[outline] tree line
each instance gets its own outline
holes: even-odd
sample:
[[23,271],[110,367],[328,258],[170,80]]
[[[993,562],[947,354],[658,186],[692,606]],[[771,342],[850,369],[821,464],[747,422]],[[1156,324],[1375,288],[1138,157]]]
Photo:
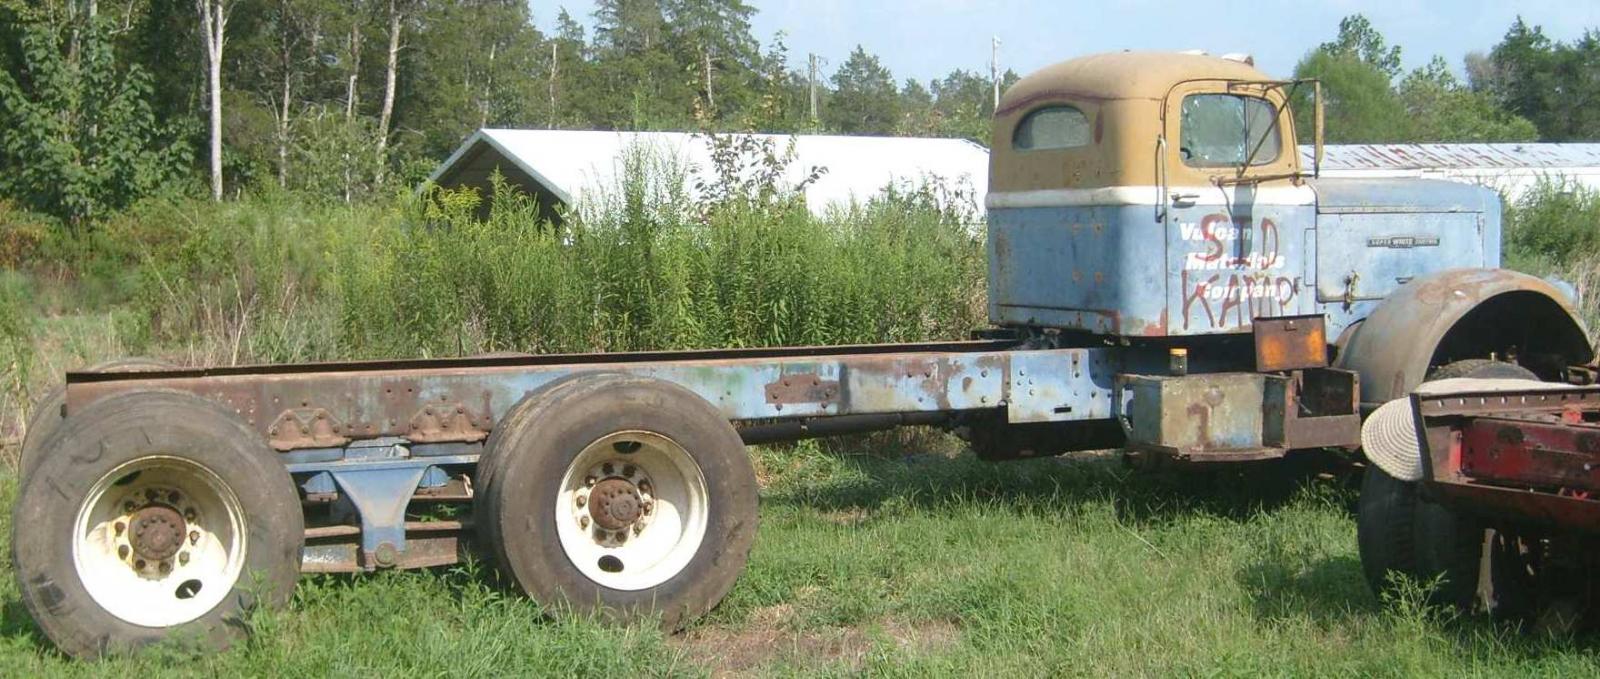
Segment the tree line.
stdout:
[[[217,199],[265,185],[349,201],[418,181],[471,131],[486,126],[577,129],[696,130],[957,136],[987,142],[994,84],[983,64],[928,81],[898,78],[861,45],[833,66],[826,55],[794,69],[782,33],[763,43],[751,31],[755,8],[743,0],[599,0],[588,27],[563,9],[555,9],[553,31],[540,31],[523,0],[0,0],[0,167],[0,198],[76,225],[92,223],[157,190],[207,191]],[[1600,32],[1563,44],[1518,20],[1494,49],[1467,57],[1464,82],[1441,60],[1402,74],[1398,52],[1361,16],[1342,21],[1335,39],[1310,51],[1295,73],[1325,81],[1331,141],[1515,141],[1595,138],[1600,117],[1588,113],[1600,93]],[[1009,70],[1000,76],[1002,89],[1018,78]]]

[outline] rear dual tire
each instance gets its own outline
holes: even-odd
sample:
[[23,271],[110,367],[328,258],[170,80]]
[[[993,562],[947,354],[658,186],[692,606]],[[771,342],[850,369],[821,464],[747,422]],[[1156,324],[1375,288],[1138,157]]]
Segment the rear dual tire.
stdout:
[[297,492],[285,468],[255,431],[210,401],[177,392],[147,391],[114,396],[76,412],[39,444],[43,455],[30,478],[25,479],[13,511],[12,564],[23,603],[46,636],[66,654],[85,659],[120,653],[168,640],[205,649],[226,648],[245,628],[246,615],[255,605],[285,605],[299,573],[304,522]]
[[[25,436],[19,457],[18,479],[27,479],[40,462],[42,444],[64,422],[65,385],[57,385],[48,392],[36,406],[28,421]],[[92,372],[142,372],[169,369],[173,367],[168,363],[154,359],[134,357],[110,360],[91,366],[85,370]]]
[[483,538],[509,583],[549,609],[626,621],[658,616],[662,628],[675,629],[709,611],[727,594],[744,568],[758,525],[757,485],[743,443],[724,415],[695,394],[675,384],[634,376],[603,374],[572,377],[526,397],[495,428],[480,464],[477,521]]

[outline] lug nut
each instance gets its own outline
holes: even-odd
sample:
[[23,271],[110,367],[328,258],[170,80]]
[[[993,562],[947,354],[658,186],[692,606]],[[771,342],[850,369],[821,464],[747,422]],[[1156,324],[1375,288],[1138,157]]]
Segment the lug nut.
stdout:
[[582,495],[578,495],[576,498],[576,503],[579,508],[586,506],[586,496]]
[[130,549],[129,545],[122,545],[118,547],[118,554],[120,559],[127,559],[129,555]]
[[123,504],[123,508],[125,512],[133,512],[136,508],[136,504],[132,500],[127,501]]
[[164,575],[169,573],[172,569],[171,562],[163,561],[159,563],[158,568],[159,572]]
[[653,501],[647,501],[642,504],[642,511],[644,514],[648,514],[652,512],[653,506]]
[[186,508],[184,514],[185,520],[191,522],[195,520],[197,515],[193,508]]
[[594,486],[597,481],[596,477],[592,476],[585,477],[585,482],[586,486]]
[[196,530],[191,530],[189,533],[189,538],[191,545],[197,544],[200,537],[200,533]]
[[117,521],[114,525],[115,536],[121,536],[125,532],[126,528],[126,524],[121,521]]
[[638,536],[642,531],[644,525],[636,523],[633,528],[633,533]]
[[180,494],[176,491],[171,491],[168,496],[169,501],[174,504],[177,504],[181,498]]
[[623,470],[623,475],[627,477],[632,477],[636,473],[637,469],[635,466],[630,464],[625,466]]
[[579,518],[580,529],[581,528],[587,529],[589,522],[589,517],[585,516]]
[[178,559],[180,565],[187,565],[189,558],[189,552],[183,552],[179,554]]
[[652,489],[651,483],[647,480],[643,480],[638,483],[638,488],[641,493],[650,493]]
[[147,489],[145,493],[146,498],[151,501],[155,501],[159,499],[160,495],[159,491],[152,489]]
[[135,561],[135,565],[136,569],[140,570],[144,570],[147,565],[146,560],[140,559]]
[[607,462],[602,465],[602,474],[609,476],[614,473],[614,467],[612,463]]

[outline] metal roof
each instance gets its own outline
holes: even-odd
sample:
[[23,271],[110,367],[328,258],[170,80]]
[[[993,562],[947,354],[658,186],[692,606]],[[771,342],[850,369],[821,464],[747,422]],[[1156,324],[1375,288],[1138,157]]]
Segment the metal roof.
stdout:
[[[573,205],[594,192],[614,189],[621,179],[624,152],[634,147],[681,162],[690,192],[697,180],[711,180],[714,169],[708,139],[691,133],[492,129],[482,129],[471,136],[429,176],[430,181],[445,186],[486,185],[488,175],[497,170],[543,199]],[[794,159],[786,166],[785,181],[793,187],[817,167],[826,171],[804,190],[807,206],[814,213],[823,214],[830,206],[868,200],[893,182],[915,185],[933,180],[948,188],[968,191],[964,197],[980,210],[987,188],[988,150],[975,142],[956,139],[810,135],[739,135],[767,140],[782,155],[793,139]]]
[[[1323,170],[1451,170],[1600,168],[1600,143],[1451,143],[1447,144],[1342,144],[1325,146]],[[1312,160],[1313,146],[1301,146],[1303,166],[1309,168]]]

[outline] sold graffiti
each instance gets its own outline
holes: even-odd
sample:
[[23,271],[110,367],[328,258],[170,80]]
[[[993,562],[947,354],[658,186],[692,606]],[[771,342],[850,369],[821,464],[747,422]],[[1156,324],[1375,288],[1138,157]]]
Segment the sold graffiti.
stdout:
[[1188,329],[1196,311],[1203,313],[1203,322],[1214,328],[1246,325],[1256,317],[1283,315],[1290,312],[1299,293],[1299,279],[1282,273],[1287,264],[1280,250],[1281,242],[1278,226],[1271,220],[1264,218],[1254,223],[1247,217],[1231,217],[1225,214],[1211,214],[1196,223],[1179,224],[1182,241],[1200,243],[1200,249],[1185,254],[1180,279],[1182,293],[1184,328]]

